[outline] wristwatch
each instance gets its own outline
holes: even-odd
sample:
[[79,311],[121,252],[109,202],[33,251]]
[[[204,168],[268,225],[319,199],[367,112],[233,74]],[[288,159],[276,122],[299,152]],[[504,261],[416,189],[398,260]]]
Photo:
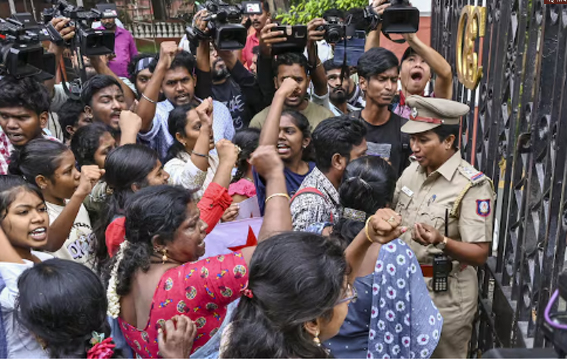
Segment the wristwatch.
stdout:
[[448,238],[446,237],[444,237],[442,242],[439,243],[435,245],[436,248],[442,251],[444,251],[448,241]]

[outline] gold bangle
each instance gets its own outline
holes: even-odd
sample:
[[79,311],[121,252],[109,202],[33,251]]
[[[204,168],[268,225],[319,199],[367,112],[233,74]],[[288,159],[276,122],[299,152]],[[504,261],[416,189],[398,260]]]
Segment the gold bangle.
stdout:
[[365,233],[368,240],[369,241],[372,243],[374,243],[374,241],[370,238],[368,230],[368,226],[370,222],[373,217],[374,216],[370,216],[366,221],[365,228]]
[[288,199],[289,202],[291,200],[288,194],[284,193],[275,193],[266,198],[265,203],[266,205],[267,203],[267,202],[273,198],[278,197],[284,197]]

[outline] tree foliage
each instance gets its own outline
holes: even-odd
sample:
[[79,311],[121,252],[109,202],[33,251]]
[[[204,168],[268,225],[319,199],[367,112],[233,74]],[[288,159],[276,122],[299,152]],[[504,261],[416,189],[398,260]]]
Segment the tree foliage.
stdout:
[[353,8],[368,7],[368,0],[324,0],[310,1],[300,0],[295,2],[290,6],[290,10],[287,12],[280,11],[276,18],[284,24],[291,25],[306,24],[313,19],[321,16],[327,10],[332,9],[336,9],[344,11],[347,11]]

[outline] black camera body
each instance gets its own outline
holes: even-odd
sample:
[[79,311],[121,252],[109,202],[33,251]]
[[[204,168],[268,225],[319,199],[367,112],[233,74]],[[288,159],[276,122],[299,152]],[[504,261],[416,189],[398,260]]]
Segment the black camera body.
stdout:
[[47,26],[52,28],[50,22],[53,17],[66,17],[72,20],[70,24],[76,27],[75,37],[67,46],[71,47],[80,51],[81,55],[88,56],[95,56],[106,55],[114,53],[115,34],[111,31],[91,28],[92,23],[107,18],[116,18],[116,11],[102,11],[98,9],[87,10],[82,7],[78,7],[70,4],[65,0],[58,0],[54,8],[50,9],[45,9],[42,15],[45,24],[50,24]]
[[327,24],[317,27],[316,30],[320,31],[325,30],[325,34],[324,36],[325,40],[329,43],[336,43],[340,41],[346,34],[345,25],[343,21],[338,17],[334,16],[330,16],[325,18]]
[[278,43],[274,43],[272,46],[272,55],[279,55],[285,53],[303,53],[307,44],[307,26],[303,25],[285,26],[276,26],[271,30],[276,32],[280,31],[283,32],[284,36],[286,37],[286,41]]
[[382,32],[385,34],[392,34],[415,33],[419,30],[420,13],[418,9],[410,5],[408,0],[390,0],[391,6],[385,9],[382,15]]
[[221,0],[209,0],[198,10],[206,9],[209,14],[208,19],[208,33],[205,33],[199,29],[189,26],[185,29],[189,41],[196,43],[200,41],[212,39],[216,47],[220,50],[238,50],[245,47],[247,36],[247,29],[241,24],[242,15],[262,14],[262,3],[258,1],[247,1],[240,4],[232,5],[225,3]]
[[61,37],[52,37],[45,27],[36,23],[31,14],[27,13],[18,13],[5,20],[0,19],[0,33],[6,38],[0,42],[0,74],[8,74],[20,78],[31,76],[35,76],[42,80],[46,80],[52,78],[55,73],[55,58],[54,54],[46,53],[43,48],[41,42],[45,40],[50,40],[57,41]]

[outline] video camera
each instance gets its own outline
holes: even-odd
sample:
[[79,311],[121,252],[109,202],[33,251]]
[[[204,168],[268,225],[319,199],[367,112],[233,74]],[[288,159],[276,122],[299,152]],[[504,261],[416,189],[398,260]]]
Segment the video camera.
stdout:
[[410,5],[408,0],[390,0],[391,6],[385,9],[382,15],[382,32],[385,34],[392,34],[415,33],[419,30],[419,26],[420,14],[418,9]]
[[206,9],[210,16],[204,19],[208,21],[208,34],[195,27],[189,26],[186,29],[186,34],[189,41],[196,43],[200,41],[212,39],[216,48],[220,50],[237,50],[245,47],[247,36],[247,29],[241,25],[242,15],[263,14],[262,2],[258,1],[243,1],[242,4],[231,5],[225,3],[221,0],[208,0],[205,4],[198,9]]
[[[92,29],[92,23],[107,18],[117,18],[116,6],[112,4],[105,4],[105,9],[102,10],[96,9],[87,10],[82,7],[78,7],[70,4],[65,0],[57,0],[54,7],[49,9],[45,9],[42,15],[43,20],[50,30],[55,31],[49,22],[55,17],[65,17],[71,19],[70,26],[75,26],[75,37],[67,46],[78,52],[78,55],[93,56],[107,55],[114,52],[115,35],[112,31],[106,30]],[[63,45],[63,40],[56,45]]]
[[0,75],[8,74],[20,78],[31,76],[36,76],[39,81],[51,79],[55,74],[55,58],[54,54],[45,52],[41,42],[46,40],[55,41],[63,40],[59,34],[51,34],[46,27],[36,23],[32,15],[28,13],[17,13],[4,20],[0,18],[0,33],[4,38],[0,43]]

